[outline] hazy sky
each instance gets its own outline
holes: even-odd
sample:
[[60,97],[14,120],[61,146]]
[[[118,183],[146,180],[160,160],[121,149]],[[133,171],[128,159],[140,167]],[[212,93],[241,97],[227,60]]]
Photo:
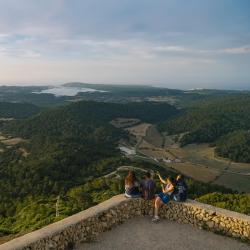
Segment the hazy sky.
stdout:
[[160,85],[173,88],[192,88],[196,87],[225,88],[250,88],[250,0],[0,0],[0,84],[24,83],[31,84],[49,84],[76,81],[95,83],[122,83]]

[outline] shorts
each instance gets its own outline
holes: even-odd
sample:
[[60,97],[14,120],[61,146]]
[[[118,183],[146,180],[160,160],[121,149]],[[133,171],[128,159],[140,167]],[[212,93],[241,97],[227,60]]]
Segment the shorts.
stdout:
[[159,196],[160,198],[164,204],[167,204],[170,200],[170,196],[169,195],[162,192],[158,194],[158,198]]

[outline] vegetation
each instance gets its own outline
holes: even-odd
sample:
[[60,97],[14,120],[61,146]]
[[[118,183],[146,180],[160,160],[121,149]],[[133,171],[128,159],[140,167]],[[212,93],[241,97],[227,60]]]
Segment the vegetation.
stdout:
[[[95,205],[116,195],[124,192],[124,179],[127,172],[125,171],[120,171],[116,173],[120,176],[119,178],[107,177],[97,177],[91,176],[81,184],[68,189],[69,190],[61,193],[58,207],[60,216],[56,217],[56,210],[55,205],[57,201],[57,195],[53,194],[44,194],[28,195],[22,199],[15,199],[17,200],[10,205],[16,209],[12,212],[8,210],[8,214],[4,216],[0,217],[0,234],[6,234],[24,232],[37,229],[43,226]],[[198,182],[188,178],[189,194],[189,198],[196,198],[209,192],[219,191],[223,193],[234,193],[232,190],[219,186]],[[174,176],[176,175],[159,166],[148,163],[137,161],[133,162],[124,159],[116,162],[114,168],[108,171],[114,170],[118,166],[124,164],[131,165],[140,169],[155,171],[159,171],[164,176]],[[144,172],[142,171],[136,170],[138,179],[143,179]],[[157,192],[161,190],[160,182],[157,180]],[[115,162],[115,159],[114,159],[108,163]]]
[[240,162],[249,163],[250,161],[250,131],[249,131],[239,130],[241,131],[236,131],[227,135],[223,137],[217,142],[216,153],[220,156],[228,158],[236,162]]
[[215,193],[210,193],[205,195],[198,198],[197,199],[198,201],[222,208],[250,215],[250,194],[224,194],[217,192],[213,192]]
[[[119,178],[105,177],[106,174],[116,171],[117,167],[124,165],[131,165],[145,170],[160,171],[163,176],[176,175],[163,168],[149,163],[129,160],[121,156],[117,147],[120,138],[127,139],[127,133],[122,130],[111,125],[110,121],[118,117],[139,119],[143,121],[156,124],[164,121],[160,126],[162,130],[171,134],[186,133],[181,141],[183,145],[192,142],[217,142],[217,153],[222,156],[231,157],[240,161],[248,161],[247,156],[235,151],[238,147],[248,153],[246,146],[249,141],[249,135],[248,131],[250,122],[249,105],[250,97],[246,95],[224,97],[212,102],[209,100],[205,101],[201,95],[207,96],[211,93],[201,92],[191,94],[190,100],[199,99],[203,100],[202,105],[196,105],[184,112],[165,103],[142,102],[122,104],[90,102],[79,102],[52,108],[42,111],[33,105],[29,108],[16,111],[16,118],[26,118],[1,124],[0,130],[5,135],[27,139],[22,142],[11,147],[0,145],[3,149],[0,153],[0,235],[22,233],[36,229],[94,205],[124,191],[124,177],[126,172],[118,171]],[[188,178],[189,197],[219,206],[223,203],[225,208],[249,214],[249,196],[236,193],[229,189],[215,185],[202,183]],[[151,88],[141,88],[137,86],[134,90],[138,93],[143,89],[142,97],[148,97]],[[36,95],[29,92],[31,90],[24,89],[19,93],[22,98],[26,95]],[[55,205],[59,194],[59,216],[55,217]],[[240,202],[240,208],[229,204],[234,199]],[[48,105],[49,100],[40,95],[42,105]],[[132,88],[127,88],[126,96],[134,96]],[[167,93],[180,96],[186,95],[181,91]],[[14,97],[14,93],[7,88],[5,94]],[[20,148],[25,149],[29,154],[25,156],[21,153]],[[65,99],[56,100],[54,104],[65,103]],[[119,97],[119,90],[108,89]],[[141,179],[144,172],[137,170],[137,174]],[[156,89],[152,96],[159,94]],[[37,111],[31,112],[32,108],[37,108]],[[157,183],[158,192],[161,184]],[[214,192],[219,192],[216,199]],[[11,112],[18,107],[14,105]],[[173,120],[169,122],[164,122],[169,119]]]
[[135,118],[140,119],[146,122],[159,122],[165,120],[178,113],[178,110],[174,107],[168,104],[148,103],[110,104],[112,103],[83,102],[80,102],[46,111],[39,115],[23,121],[13,122],[3,129],[5,132],[27,138],[38,136],[44,137],[64,136],[69,137],[73,135],[80,136],[85,132],[86,137],[91,131],[91,126],[101,126],[105,124],[111,128],[108,124],[111,120],[118,117]]
[[40,112],[40,108],[34,105],[27,103],[16,103],[0,102],[0,118],[13,118],[20,119],[29,117],[34,115]]
[[234,91],[214,90],[193,90],[185,91],[181,90],[147,86],[137,85],[120,85],[98,84],[74,83],[68,83],[63,85],[65,87],[90,88],[98,90],[103,90],[106,92],[80,92],[75,96],[55,96],[52,94],[40,93],[40,91],[50,88],[47,86],[0,86],[0,101],[21,103],[26,102],[44,107],[48,107],[68,104],[70,101],[88,100],[101,102],[122,103],[128,103],[132,101],[140,102],[144,101],[148,101],[150,97],[154,98],[161,97],[165,98],[166,102],[174,103],[181,107],[188,107],[195,103],[222,97],[228,95],[233,95],[241,92]]
[[[85,201],[74,202],[79,198],[79,188],[71,189],[87,183],[84,189],[86,191],[89,181],[93,179],[111,172],[124,163],[117,148],[120,138],[126,138],[127,134],[122,130],[114,127],[110,124],[111,120],[117,117],[129,117],[141,119],[145,117],[144,121],[157,121],[162,119],[162,115],[168,117],[177,112],[175,108],[167,104],[154,104],[144,103],[118,104],[87,102],[81,102],[45,111],[25,120],[18,120],[3,124],[1,130],[6,134],[27,139],[20,145],[16,145],[11,148],[5,147],[0,156],[0,194],[1,198],[0,207],[0,220],[1,230],[6,232],[11,229],[13,233],[29,228],[37,228],[54,220],[54,199],[60,194],[66,210],[61,214],[66,216],[97,203],[119,191],[113,188],[105,193],[100,193]],[[24,148],[29,154],[26,158],[21,154],[19,147]],[[88,192],[96,191],[92,185]],[[94,186],[99,187],[97,180]],[[35,216],[36,210],[39,214]],[[30,217],[33,213],[34,217]]]
[[0,86],[0,94],[1,92],[0,101],[3,102],[7,102],[16,103],[17,105],[21,103],[28,103],[41,107],[46,107],[65,104],[67,98],[63,96],[64,97],[56,97],[52,94],[40,94],[36,93],[39,92],[43,90],[48,88],[48,86]]
[[[162,131],[166,131],[170,134],[175,134],[186,133],[179,139],[182,146],[192,143],[215,143],[218,147],[216,151],[219,155],[224,156],[236,161],[246,162],[250,162],[249,153],[249,142],[247,138],[249,138],[247,131],[250,129],[250,95],[244,94],[234,96],[221,98],[216,101],[210,101],[194,106],[170,121],[163,123],[159,126]],[[245,132],[241,131],[238,130],[245,130]],[[246,135],[248,137],[243,139]]]

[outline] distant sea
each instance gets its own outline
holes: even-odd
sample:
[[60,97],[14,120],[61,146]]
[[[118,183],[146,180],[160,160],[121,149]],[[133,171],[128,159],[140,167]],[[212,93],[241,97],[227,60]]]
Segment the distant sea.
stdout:
[[52,94],[56,96],[56,97],[63,96],[74,96],[78,94],[76,93],[83,92],[105,92],[107,91],[93,89],[91,88],[87,88],[73,87],[69,87],[59,86],[61,87],[57,87],[49,88],[38,92],[34,92],[32,93],[41,94]]

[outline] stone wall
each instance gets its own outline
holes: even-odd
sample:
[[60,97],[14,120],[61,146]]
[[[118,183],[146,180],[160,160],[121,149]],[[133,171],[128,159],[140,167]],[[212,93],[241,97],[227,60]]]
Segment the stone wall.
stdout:
[[[93,239],[100,233],[109,230],[113,227],[122,223],[126,220],[138,216],[153,215],[153,206],[152,201],[145,201],[141,199],[127,199],[122,195],[118,195],[104,202],[65,219],[47,226],[41,229],[25,235],[8,242],[0,246],[0,250],[30,249],[73,249],[74,245],[84,241],[89,241]],[[250,240],[250,216],[244,215],[197,202],[189,200],[184,203],[179,203],[171,202],[161,209],[160,217],[177,221],[181,223],[188,223],[201,228],[231,236],[241,238],[246,240]]]
[[[183,223],[191,224],[202,229],[208,230],[217,233],[233,237],[242,239],[250,242],[250,216],[215,207],[213,206],[197,202],[192,200],[188,200],[187,202],[183,203],[170,202],[168,205],[163,206],[160,212],[160,217],[168,219],[177,221]],[[153,214],[152,204],[148,203],[150,204],[145,204],[145,208],[146,214]]]

